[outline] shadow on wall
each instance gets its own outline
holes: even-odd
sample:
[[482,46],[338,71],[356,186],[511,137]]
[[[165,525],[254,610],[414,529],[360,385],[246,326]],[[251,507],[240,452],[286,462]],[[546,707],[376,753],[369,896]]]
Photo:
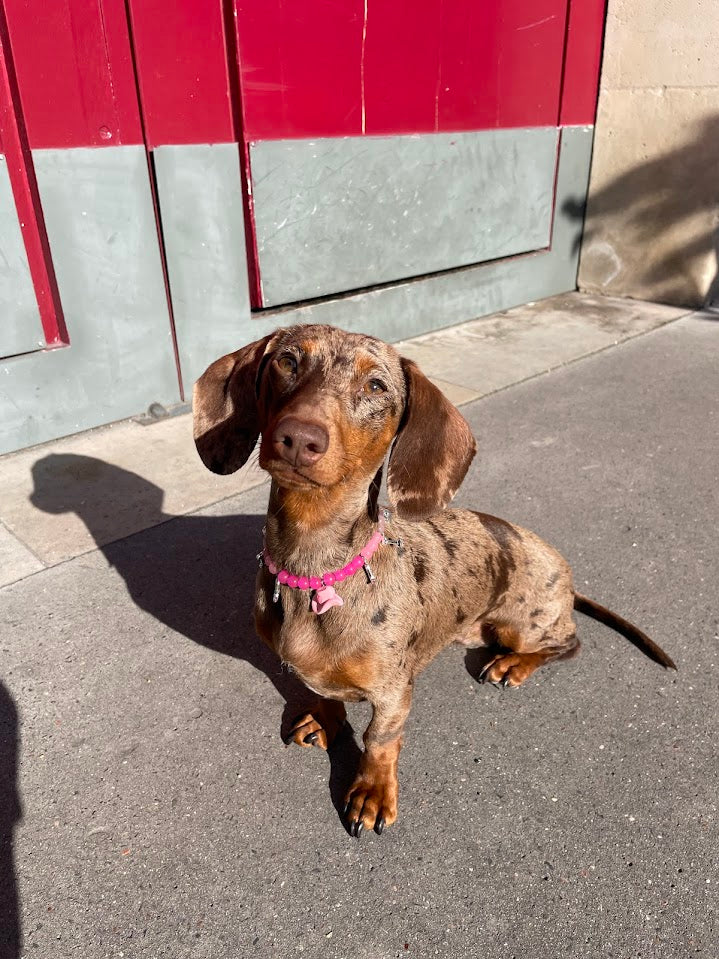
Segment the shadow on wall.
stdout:
[[[276,655],[257,638],[251,621],[258,552],[261,546],[264,515],[196,516],[174,516],[163,512],[163,491],[141,476],[92,457],[69,454],[51,454],[37,461],[32,468],[34,485],[31,502],[42,511],[53,514],[73,512],[81,518],[110,565],[120,573],[135,604],[174,631],[211,650],[242,659],[269,678],[286,703],[278,734],[287,732],[293,720],[317,698],[282,667]],[[339,815],[344,803],[344,794],[354,774],[360,753],[349,726],[330,752],[330,794]],[[114,509],[125,508],[141,503],[144,518],[158,525],[115,543],[105,544],[109,516]]]
[[12,698],[4,685],[0,681],[0,959],[17,959],[20,955],[21,938],[19,912],[19,897],[14,865],[13,838],[14,827],[21,817],[21,807],[17,784],[18,740],[18,713]]
[[[675,149],[633,167],[590,195],[587,201],[584,233],[575,245],[575,252],[581,243],[580,288],[609,295],[622,295],[693,308],[719,303],[719,115],[703,119],[697,126],[691,139]],[[571,198],[563,206],[564,213],[580,222],[585,215],[584,206],[579,199]]]

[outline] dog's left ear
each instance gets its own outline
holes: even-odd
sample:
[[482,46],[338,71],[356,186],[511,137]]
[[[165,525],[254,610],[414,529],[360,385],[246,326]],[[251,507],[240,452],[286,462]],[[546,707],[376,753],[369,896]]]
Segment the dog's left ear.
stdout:
[[413,361],[401,359],[407,387],[407,395],[404,415],[390,457],[387,481],[387,487],[391,502],[400,517],[417,522],[446,507],[459,487],[476,452],[476,443],[468,424],[459,412],[419,369]]
[[247,461],[259,437],[260,427],[257,403],[256,386],[261,363],[271,341],[277,334],[273,333],[215,361],[196,382],[193,395],[193,434],[198,452],[207,469],[222,475],[234,472]]

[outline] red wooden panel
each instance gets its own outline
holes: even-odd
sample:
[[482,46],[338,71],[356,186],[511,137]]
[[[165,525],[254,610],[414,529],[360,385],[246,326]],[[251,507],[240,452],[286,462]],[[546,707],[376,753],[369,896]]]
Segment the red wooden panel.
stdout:
[[4,12],[0,4],[0,149],[4,154],[14,198],[46,342],[51,347],[66,345],[69,341],[59,297],[29,145],[21,111],[18,87]]
[[363,21],[363,0],[338,0],[320,5],[305,3],[285,3],[281,0],[235,0],[242,105],[246,139],[356,134],[361,128],[361,80],[360,75]]
[[245,134],[247,139],[413,133],[557,124],[563,48],[568,0],[404,0],[338,0],[320,5],[279,0],[235,0]]
[[449,25],[443,37],[443,53],[439,108],[440,130],[498,128],[550,125],[555,124],[560,92],[562,54],[566,24],[567,0],[494,0],[484,3],[469,1],[465,4],[445,4],[445,17],[449,17]]
[[10,37],[30,146],[34,148],[94,146],[142,143],[142,137],[124,4],[121,0],[4,0]]
[[560,124],[592,125],[595,121],[606,4],[606,0],[570,0],[570,5],[560,117]]
[[149,148],[164,144],[233,142],[234,137],[227,69],[222,0],[129,0],[138,75],[147,140]]

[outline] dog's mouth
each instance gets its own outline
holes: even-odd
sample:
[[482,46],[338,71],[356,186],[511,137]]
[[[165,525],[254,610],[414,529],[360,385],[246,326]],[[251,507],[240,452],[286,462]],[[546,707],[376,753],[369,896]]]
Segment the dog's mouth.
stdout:
[[281,487],[296,490],[308,490],[321,488],[330,485],[314,478],[299,468],[279,459],[272,459],[266,462],[260,461],[260,466],[267,471],[275,482]]

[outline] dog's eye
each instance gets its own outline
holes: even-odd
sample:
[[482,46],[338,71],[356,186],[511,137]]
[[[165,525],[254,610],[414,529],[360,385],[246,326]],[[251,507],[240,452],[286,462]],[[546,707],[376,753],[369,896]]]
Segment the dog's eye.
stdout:
[[289,374],[294,374],[297,370],[297,360],[292,354],[286,354],[279,357],[276,362],[279,369],[283,372]]
[[375,379],[371,379],[364,384],[363,389],[364,394],[369,395],[377,395],[386,392],[386,386],[379,380]]

